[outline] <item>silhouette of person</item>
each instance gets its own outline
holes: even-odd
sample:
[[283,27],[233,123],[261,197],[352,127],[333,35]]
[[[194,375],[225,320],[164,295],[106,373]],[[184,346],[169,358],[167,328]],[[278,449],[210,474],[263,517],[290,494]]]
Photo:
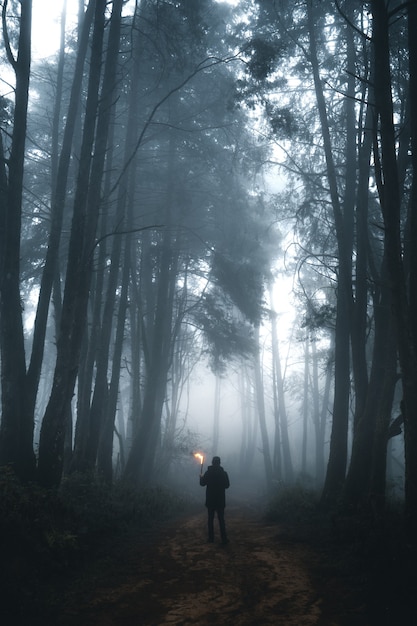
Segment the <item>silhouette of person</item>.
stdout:
[[212,465],[208,467],[207,471],[200,478],[200,486],[206,486],[206,505],[208,512],[208,542],[214,542],[214,518],[216,511],[218,519],[222,544],[227,544],[228,542],[226,531],[224,515],[225,503],[225,491],[230,485],[228,474],[221,465],[221,458],[215,455],[212,460]]

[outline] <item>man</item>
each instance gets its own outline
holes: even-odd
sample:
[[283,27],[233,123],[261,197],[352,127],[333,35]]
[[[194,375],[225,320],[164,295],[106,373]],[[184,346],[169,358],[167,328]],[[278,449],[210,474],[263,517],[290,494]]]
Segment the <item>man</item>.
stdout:
[[212,460],[212,465],[208,467],[207,471],[200,478],[200,486],[206,486],[206,506],[208,510],[208,542],[212,543],[214,540],[214,518],[215,512],[217,512],[222,544],[227,544],[228,542],[225,525],[224,515],[225,503],[225,491],[230,485],[228,474],[222,467],[220,457],[214,456]]

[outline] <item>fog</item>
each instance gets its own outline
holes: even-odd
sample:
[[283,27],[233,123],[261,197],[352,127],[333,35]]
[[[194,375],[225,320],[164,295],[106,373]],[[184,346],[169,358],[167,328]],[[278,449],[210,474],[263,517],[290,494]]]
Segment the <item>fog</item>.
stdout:
[[415,604],[417,535],[417,125],[414,113],[417,103],[417,1],[243,0],[4,0],[0,48],[0,546],[1,623],[14,624],[261,624],[417,624]]
[[[58,487],[63,476],[88,470],[106,478],[134,484],[168,479],[178,469],[193,464],[192,451],[201,450],[207,463],[218,453],[234,475],[251,474],[265,491],[300,482],[322,493],[333,505],[342,495],[348,506],[362,506],[373,492],[405,497],[414,469],[403,443],[409,417],[417,413],[412,391],[417,374],[408,338],[413,336],[413,265],[403,224],[414,224],[412,210],[413,163],[400,158],[399,128],[408,128],[403,98],[414,75],[398,72],[393,58],[381,77],[389,103],[376,102],[377,111],[393,110],[390,135],[375,121],[379,145],[369,142],[373,95],[361,77],[380,70],[372,65],[371,38],[357,39],[360,28],[369,32],[380,17],[355,6],[348,19],[329,2],[299,10],[283,6],[278,22],[267,2],[142,3],[118,2],[84,5],[85,16],[77,3],[34,2],[31,34],[29,8],[10,6],[4,17],[5,39],[3,98],[5,185],[7,189],[2,254],[2,410],[0,460],[14,465],[23,478],[35,475],[45,487]],[[401,180],[391,180],[392,212],[385,211],[381,183],[401,165]],[[409,45],[398,25],[396,33],[407,56]],[[13,60],[22,45],[20,74]],[[15,38],[16,24],[22,23],[22,39]],[[414,134],[407,139],[412,153]]]

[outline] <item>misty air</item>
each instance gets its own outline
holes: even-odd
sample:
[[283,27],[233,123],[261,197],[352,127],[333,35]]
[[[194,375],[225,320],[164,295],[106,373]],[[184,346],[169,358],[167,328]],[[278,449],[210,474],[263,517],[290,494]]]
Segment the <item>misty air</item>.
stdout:
[[237,626],[415,626],[417,617],[417,265],[417,0],[294,0],[1,0],[0,81],[0,617],[2,626],[143,626],[223,624]]

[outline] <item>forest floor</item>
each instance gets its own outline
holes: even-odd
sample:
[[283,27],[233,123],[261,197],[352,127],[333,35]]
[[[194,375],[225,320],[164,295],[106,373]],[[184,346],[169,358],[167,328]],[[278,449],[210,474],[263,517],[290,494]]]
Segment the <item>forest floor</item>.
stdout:
[[[230,543],[223,547],[218,538],[211,544],[206,542],[206,513],[204,506],[139,533],[115,537],[75,574],[55,581],[49,589],[49,607],[39,619],[33,615],[30,623],[45,626],[140,626],[229,624],[235,626],[257,626],[269,624],[281,626],[411,626],[417,624],[414,602],[408,606],[408,600],[415,592],[406,593],[401,582],[395,583],[396,573],[389,558],[382,558],[377,564],[360,542],[352,542],[352,534],[346,542],[325,523],[289,525],[267,522],[262,507],[229,498],[226,510],[226,521]],[[386,570],[391,571],[390,580],[385,580]]]

